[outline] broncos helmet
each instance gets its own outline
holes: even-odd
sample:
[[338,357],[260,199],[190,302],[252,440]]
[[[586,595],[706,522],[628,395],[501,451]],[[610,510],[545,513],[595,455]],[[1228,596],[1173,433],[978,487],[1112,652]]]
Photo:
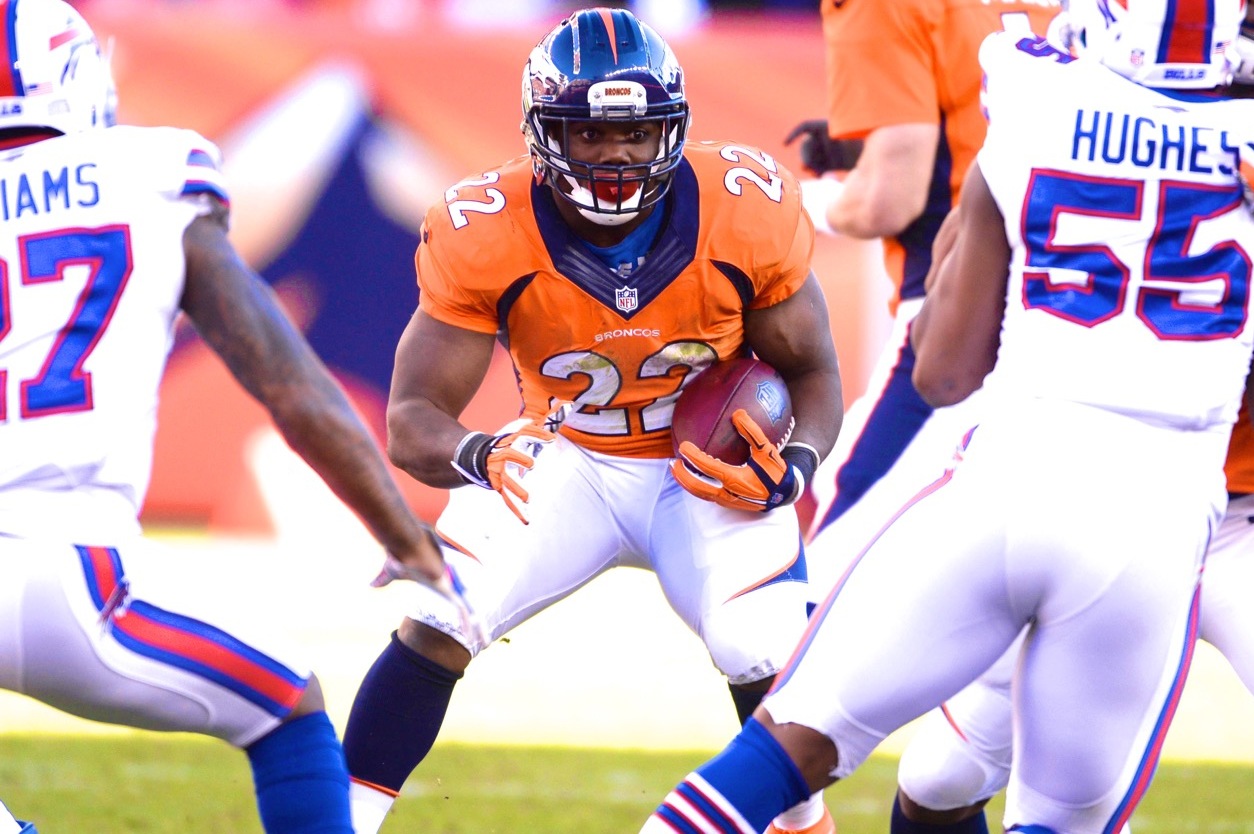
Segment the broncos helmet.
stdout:
[[67,134],[114,124],[116,93],[110,69],[92,30],[78,12],[62,0],[0,0],[0,42],[8,60],[7,70],[0,72],[0,130],[15,128],[48,128]]
[[1239,61],[1236,51],[1236,40],[1245,12],[1246,0],[1062,0],[1070,44],[1077,55],[1094,57],[1109,68],[1135,82],[1149,87],[1181,89],[1208,89],[1228,84]]
[[[684,90],[683,72],[671,49],[655,31],[624,9],[594,8],[575,12],[550,31],[530,54],[522,78],[523,130],[537,182],[547,182],[559,196],[574,204],[585,218],[602,225],[618,225],[628,222],[642,210],[660,201],[669,189],[675,169],[681,162],[690,116]],[[658,155],[652,162],[638,165],[607,165],[578,162],[568,154],[571,123],[605,120],[659,122],[662,134]],[[597,195],[605,192],[592,187],[592,179],[607,180],[619,187],[609,190],[617,195],[612,201]]]

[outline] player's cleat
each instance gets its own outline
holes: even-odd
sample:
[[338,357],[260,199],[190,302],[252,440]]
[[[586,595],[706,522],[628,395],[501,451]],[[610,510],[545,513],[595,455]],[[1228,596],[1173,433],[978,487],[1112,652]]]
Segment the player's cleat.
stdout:
[[773,821],[763,834],[836,834],[836,826],[833,818],[828,809],[824,807],[823,815],[819,821],[808,827],[800,830],[784,829],[778,828]]
[[22,826],[18,833],[19,834],[38,834],[34,824],[26,822],[18,821],[18,824]]

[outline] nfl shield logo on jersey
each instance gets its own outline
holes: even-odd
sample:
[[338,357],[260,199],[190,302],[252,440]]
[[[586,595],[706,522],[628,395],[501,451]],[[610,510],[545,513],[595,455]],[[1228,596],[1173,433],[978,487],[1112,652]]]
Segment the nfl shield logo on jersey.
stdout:
[[617,308],[626,313],[634,311],[638,305],[638,294],[635,288],[626,286],[615,290],[615,298]]

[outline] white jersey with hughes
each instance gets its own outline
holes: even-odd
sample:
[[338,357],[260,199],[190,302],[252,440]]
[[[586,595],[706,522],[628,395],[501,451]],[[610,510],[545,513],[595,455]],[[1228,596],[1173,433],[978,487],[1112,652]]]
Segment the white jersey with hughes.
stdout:
[[104,541],[138,530],[137,516],[149,481],[157,405],[155,393],[165,365],[184,284],[183,230],[206,209],[204,193],[225,197],[215,146],[193,131],[165,128],[116,127],[55,138],[0,153],[0,216],[5,232],[0,241],[0,510],[0,535],[55,530],[81,543]]
[[966,435],[955,465],[920,491],[856,558],[809,620],[808,632],[761,705],[777,724],[797,723],[827,734],[840,753],[833,776],[847,776],[894,730],[949,698],[994,664],[1028,630],[1015,664],[1013,758],[1003,821],[1005,830],[1106,834],[1122,830],[1148,788],[1189,667],[1198,627],[1201,569],[1225,502],[1222,462],[1252,353],[1248,311],[1254,229],[1236,180],[1236,144],[1254,139],[1254,113],[1246,103],[1164,95],[1137,86],[1090,59],[1072,62],[1042,42],[994,36],[982,47],[991,130],[977,161],[1003,216],[1011,247],[1000,353],[978,427]]
[[[1094,61],[1073,61],[1042,42],[999,33],[986,40],[979,55],[987,77],[986,104],[990,128],[978,162],[1004,216],[1013,254],[997,373],[989,382],[998,392],[1086,403],[1156,423],[1187,428],[1220,428],[1234,421],[1254,337],[1247,318],[1254,239],[1254,217],[1243,203],[1238,164],[1241,146],[1254,140],[1254,101],[1218,100],[1197,94],[1168,95],[1134,84]],[[1030,166],[1022,144],[1026,133],[1033,146]],[[1165,194],[1181,209],[1163,212]]]

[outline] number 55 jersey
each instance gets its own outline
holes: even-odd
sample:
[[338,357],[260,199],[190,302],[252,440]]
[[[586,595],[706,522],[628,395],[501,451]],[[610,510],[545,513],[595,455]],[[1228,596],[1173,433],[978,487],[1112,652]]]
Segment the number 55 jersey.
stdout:
[[1072,59],[1039,40],[999,33],[985,40],[979,57],[986,73],[985,101],[990,129],[977,161],[1005,218],[1006,235],[1014,251],[997,369],[989,388],[1022,396],[1069,400],[1133,416],[1158,425],[1201,430],[1224,427],[1234,421],[1251,355],[1249,308],[1254,219],[1242,193],[1240,159],[1254,150],[1254,101],[1229,100],[1195,92],[1154,90],[1131,82],[1095,61]]
[[207,207],[205,193],[226,199],[214,146],[195,132],[170,128],[114,127],[67,135],[0,152],[0,442],[0,533],[22,535],[25,530],[57,530],[78,541],[108,541],[140,531],[137,520],[150,475],[158,391],[184,286],[183,231]]
[[632,458],[671,457],[670,418],[680,387],[692,373],[745,350],[744,313],[784,301],[799,289],[808,276],[814,236],[793,176],[760,150],[726,143],[689,143],[666,202],[654,210],[664,212],[657,236],[643,262],[615,271],[604,264],[558,215],[548,186],[534,183],[529,159],[521,157],[480,177],[457,183],[427,215],[416,257],[421,309],[440,321],[474,331],[496,334],[512,358],[527,415],[548,413],[553,398],[575,401],[578,408],[565,420],[563,435],[593,451]]

